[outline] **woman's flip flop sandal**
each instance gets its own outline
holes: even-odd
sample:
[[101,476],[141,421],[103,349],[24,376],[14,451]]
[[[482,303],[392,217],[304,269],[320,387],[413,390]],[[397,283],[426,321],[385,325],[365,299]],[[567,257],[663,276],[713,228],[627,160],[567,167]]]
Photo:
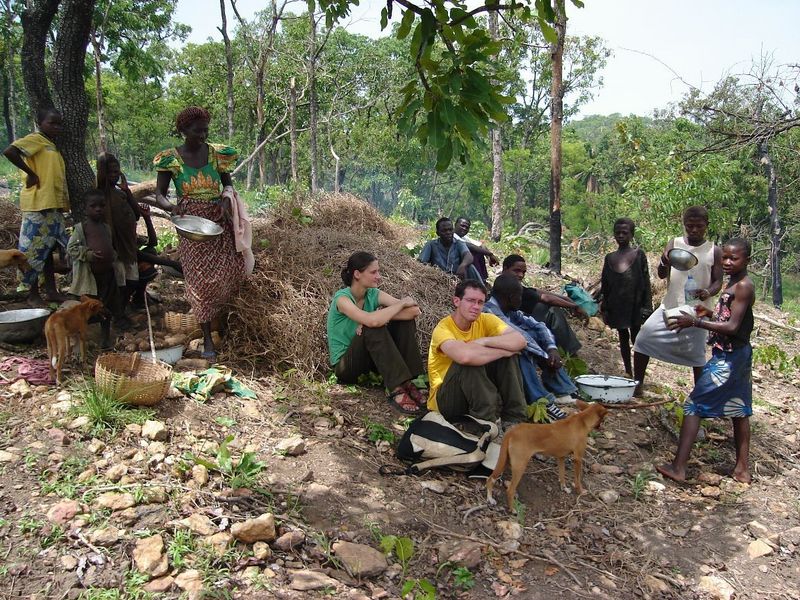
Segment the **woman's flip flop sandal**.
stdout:
[[417,415],[422,412],[416,402],[409,396],[405,390],[399,390],[389,394],[386,399],[390,406],[399,412],[406,415]]

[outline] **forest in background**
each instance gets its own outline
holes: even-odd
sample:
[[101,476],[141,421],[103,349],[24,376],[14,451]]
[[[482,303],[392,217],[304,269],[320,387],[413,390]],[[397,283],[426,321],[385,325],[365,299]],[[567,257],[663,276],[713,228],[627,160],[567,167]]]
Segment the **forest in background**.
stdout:
[[[220,3],[219,27],[224,41],[186,44],[187,27],[174,22],[175,0],[100,0],[88,3],[93,10],[83,73],[89,110],[85,146],[89,160],[103,147],[116,154],[132,179],[151,178],[150,161],[159,150],[179,142],[173,130],[174,115],[189,103],[205,106],[212,112],[211,139],[237,146],[243,160],[261,148],[237,173],[237,183],[255,206],[266,206],[294,192],[346,191],[365,198],[387,215],[428,227],[440,215],[467,215],[484,226],[477,231],[507,240],[519,235],[547,242],[551,177],[552,33],[543,22],[503,18],[492,28],[491,17],[477,16],[477,30],[491,33],[492,81],[503,94],[494,97],[475,82],[471,94],[504,104],[505,119],[487,102],[489,127],[445,98],[418,129],[409,126],[409,86],[419,85],[421,64],[411,59],[419,37],[410,19],[388,23],[394,34],[377,40],[350,33],[320,12],[305,13],[306,4],[273,1],[251,19],[240,16],[235,3]],[[637,240],[647,251],[656,252],[678,231],[681,210],[691,204],[705,204],[712,213],[711,236],[718,240],[743,233],[755,243],[754,271],[764,276],[763,294],[769,294],[772,268],[791,276],[800,272],[800,210],[797,196],[800,173],[797,65],[777,65],[767,53],[747,71],[721,80],[708,95],[691,90],[682,101],[646,117],[618,115],[575,117],[602,84],[602,68],[613,56],[601,36],[571,36],[567,25],[563,52],[564,128],[561,148],[563,244],[608,240],[614,218],[627,215],[637,222]],[[23,19],[26,4],[3,0],[3,106],[5,143],[32,130],[32,104],[23,79]],[[493,150],[500,155],[499,211],[493,211]],[[445,58],[445,50],[432,48],[423,62],[423,77]],[[50,69],[56,57],[59,33],[49,37],[44,59]],[[54,32],[70,6],[73,0],[56,11]],[[462,96],[470,81],[448,84]],[[477,144],[461,144],[457,139],[473,137]],[[495,129],[501,143],[492,145]],[[637,93],[633,74],[630,93]]]

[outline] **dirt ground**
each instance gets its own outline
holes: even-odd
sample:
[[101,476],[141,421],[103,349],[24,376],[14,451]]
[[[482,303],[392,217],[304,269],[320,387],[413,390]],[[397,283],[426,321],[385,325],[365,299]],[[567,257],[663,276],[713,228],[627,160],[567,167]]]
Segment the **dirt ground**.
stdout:
[[[730,423],[710,421],[690,463],[690,481],[680,486],[654,475],[653,465],[670,458],[675,447],[675,414],[664,407],[615,411],[591,440],[584,467],[584,495],[559,491],[555,462],[533,460],[519,489],[520,513],[511,515],[497,489],[498,507],[486,506],[484,484],[443,470],[416,476],[382,476],[377,469],[384,464],[399,466],[388,438],[402,435],[404,421],[389,410],[380,392],[311,381],[294,371],[280,375],[237,366],[234,375],[258,394],[255,400],[220,392],[204,403],[184,397],[162,401],[149,418],[164,424],[166,435],[149,441],[137,424],[99,432],[80,420],[83,393],[76,372],[65,390],[45,386],[12,392],[9,385],[0,389],[0,598],[306,598],[399,598],[404,584],[415,587],[414,598],[424,598],[428,582],[438,598],[800,598],[800,428],[797,405],[800,369],[778,363],[771,369],[758,363],[754,375],[755,414],[752,420],[752,486],[741,485],[728,476],[733,464]],[[190,454],[212,460],[228,435],[235,465],[244,452],[263,463],[245,489],[232,490],[229,477],[212,469],[207,483]],[[413,552],[394,549],[380,574],[353,576],[359,570],[338,551],[337,542],[348,541],[377,548],[392,541],[391,536],[413,540]],[[622,374],[615,337],[574,324],[584,344],[581,354],[593,372]],[[654,362],[648,373],[648,400],[683,399],[690,390],[690,370]],[[278,540],[265,547],[226,538],[229,526],[266,513],[275,515]],[[156,593],[134,557],[141,541],[161,535],[169,567],[155,579],[166,591]],[[752,340],[759,346],[781,348],[790,358],[799,354],[796,333],[758,321]],[[41,344],[16,351],[28,357],[45,358]],[[785,323],[783,315],[759,304],[757,311]],[[279,442],[300,436],[303,448],[280,447]],[[108,508],[108,492],[124,496],[124,504]],[[50,510],[74,499],[73,514]],[[223,533],[215,552],[202,544]],[[222,357],[235,365],[235,343]],[[175,284],[164,283],[162,294],[181,291]]]

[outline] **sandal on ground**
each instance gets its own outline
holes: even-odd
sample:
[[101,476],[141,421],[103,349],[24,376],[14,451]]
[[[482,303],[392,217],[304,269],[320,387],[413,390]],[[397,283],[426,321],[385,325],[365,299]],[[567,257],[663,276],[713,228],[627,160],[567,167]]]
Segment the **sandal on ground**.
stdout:
[[399,390],[389,394],[386,399],[391,407],[401,413],[407,415],[417,415],[421,413],[420,407],[417,404],[408,394],[405,390]]
[[427,409],[427,398],[420,389],[416,387],[417,386],[410,382],[404,387],[406,391],[411,398],[417,405],[420,409]]

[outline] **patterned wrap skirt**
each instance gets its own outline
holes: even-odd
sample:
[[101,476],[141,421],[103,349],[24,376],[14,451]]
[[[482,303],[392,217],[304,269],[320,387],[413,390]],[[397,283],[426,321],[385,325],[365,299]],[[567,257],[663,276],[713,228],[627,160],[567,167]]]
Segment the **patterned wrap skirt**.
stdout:
[[181,198],[178,209],[186,214],[202,217],[214,221],[223,227],[223,233],[215,239],[208,241],[194,241],[181,237],[179,243],[178,252],[183,269],[188,300],[199,323],[209,322],[218,314],[237,289],[244,277],[244,262],[242,254],[236,251],[232,223],[228,220],[223,220],[221,207],[218,202],[196,200],[189,198]]
[[747,417],[752,416],[752,384],[751,380],[752,350],[750,343],[729,352],[713,347],[711,359],[706,363],[694,389],[684,404],[684,414],[703,418],[722,417],[726,418]]

